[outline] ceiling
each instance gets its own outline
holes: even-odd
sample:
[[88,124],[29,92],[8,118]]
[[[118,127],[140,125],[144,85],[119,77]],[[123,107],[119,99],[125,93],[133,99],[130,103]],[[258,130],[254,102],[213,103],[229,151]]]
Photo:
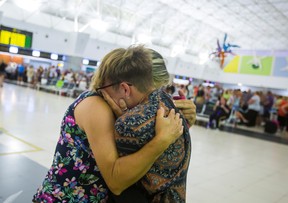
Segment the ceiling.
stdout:
[[[0,11],[2,11],[3,16],[56,29],[72,32],[76,30],[89,33],[94,32],[98,32],[89,27],[91,20],[96,19],[101,19],[109,24],[108,31],[93,35],[104,41],[111,41],[113,37],[113,43],[119,44],[128,38],[132,41],[139,34],[145,34],[151,37],[151,43],[156,46],[163,47],[170,49],[175,45],[179,45],[185,47],[185,53],[189,55],[196,55],[201,52],[206,51],[210,52],[217,47],[216,42],[218,38],[222,44],[225,32],[228,35],[227,42],[239,45],[244,50],[288,50],[288,0],[178,0],[68,0],[0,0]],[[30,7],[30,12],[19,7],[24,3]],[[40,5],[34,12],[32,7],[38,4]],[[39,17],[41,15],[46,17],[46,21]],[[30,6],[29,2],[33,2]]]

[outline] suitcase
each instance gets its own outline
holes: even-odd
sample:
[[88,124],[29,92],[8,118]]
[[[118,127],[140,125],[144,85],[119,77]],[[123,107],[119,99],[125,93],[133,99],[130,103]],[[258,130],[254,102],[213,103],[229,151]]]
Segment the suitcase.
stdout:
[[271,134],[275,134],[277,132],[278,128],[278,122],[276,121],[267,121],[265,124],[264,131],[267,133]]

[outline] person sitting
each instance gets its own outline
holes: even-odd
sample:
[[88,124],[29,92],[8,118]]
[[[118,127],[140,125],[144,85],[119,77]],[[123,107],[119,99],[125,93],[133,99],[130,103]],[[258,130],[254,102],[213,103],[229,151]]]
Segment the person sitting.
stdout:
[[220,128],[219,127],[219,121],[222,120],[227,119],[229,116],[231,111],[227,103],[227,100],[222,96],[216,103],[214,107],[214,111],[213,112],[210,116],[209,118],[209,122],[207,127],[212,128],[214,128],[213,123],[214,121],[216,124],[216,129]]
[[243,112],[237,111],[235,112],[236,118],[240,119],[241,122],[246,124],[246,125],[251,127],[256,125],[256,120],[261,107],[260,106],[260,100],[259,93],[257,92],[255,92],[253,96],[248,101],[248,110],[247,112]]
[[287,115],[288,109],[288,98],[286,97],[284,97],[277,105],[278,110],[277,111],[277,118],[279,125],[280,131],[282,132],[288,124],[288,113]]

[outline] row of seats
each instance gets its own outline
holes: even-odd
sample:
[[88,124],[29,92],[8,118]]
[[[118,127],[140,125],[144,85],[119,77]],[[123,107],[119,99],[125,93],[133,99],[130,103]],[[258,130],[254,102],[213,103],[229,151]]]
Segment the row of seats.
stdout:
[[[65,96],[74,97],[74,92],[77,90],[79,90],[79,88],[77,88],[75,83],[69,82],[68,82],[61,80],[53,79],[49,81],[49,80],[43,78],[41,81],[41,84],[38,84],[36,88],[39,90],[43,90],[44,91],[61,95]],[[85,90],[80,90],[83,91]]]
[[215,110],[213,110],[215,103],[209,102],[207,103],[201,104],[197,104],[196,102],[196,112],[198,116],[205,117],[209,118],[209,117],[213,112]]
[[[194,104],[196,105],[197,121],[200,121],[206,123],[210,120],[209,119],[210,115],[214,112],[214,107],[215,103],[211,102],[206,102],[208,103],[200,104]],[[221,121],[220,124],[232,123],[235,127],[237,124],[237,120],[235,116],[235,109],[232,109],[228,118],[229,119],[224,118],[219,120]]]

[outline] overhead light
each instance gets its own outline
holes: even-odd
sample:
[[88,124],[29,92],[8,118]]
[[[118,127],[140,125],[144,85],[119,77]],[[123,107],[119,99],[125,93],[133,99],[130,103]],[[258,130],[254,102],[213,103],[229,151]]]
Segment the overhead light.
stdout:
[[83,59],[82,62],[82,64],[87,65],[89,64],[89,60],[87,59]]
[[20,0],[14,0],[16,6],[17,6],[24,10],[31,12],[37,11],[40,7],[42,2],[38,0],[24,0],[26,1]]
[[173,83],[187,85],[189,84],[189,80],[174,78],[173,79]]
[[238,86],[242,86],[242,83],[238,83]]
[[17,54],[18,52],[18,47],[10,46],[9,48],[9,52],[12,53],[13,53]]
[[172,57],[176,57],[178,55],[185,53],[185,47],[181,45],[174,45],[172,48],[172,50],[170,56]]
[[40,55],[40,51],[33,50],[32,52],[32,56],[37,57],[41,56]]
[[51,54],[50,58],[54,60],[57,60],[58,59],[58,55],[56,54]]
[[109,24],[108,23],[103,21],[104,20],[99,19],[95,19],[91,21],[90,20],[90,24],[91,28],[92,28],[98,31],[103,32],[107,31],[107,30],[109,26]]

